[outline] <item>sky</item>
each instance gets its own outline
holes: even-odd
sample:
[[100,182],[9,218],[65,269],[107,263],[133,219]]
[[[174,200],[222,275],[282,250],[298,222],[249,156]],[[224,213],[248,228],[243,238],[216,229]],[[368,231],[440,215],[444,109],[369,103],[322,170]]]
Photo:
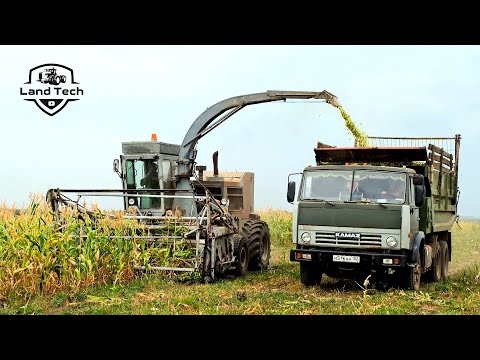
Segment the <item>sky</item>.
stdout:
[[[297,91],[328,91],[334,94],[356,125],[369,136],[402,137],[462,137],[459,158],[459,217],[480,217],[477,202],[480,198],[476,191],[478,180],[473,176],[480,174],[476,160],[480,135],[480,46],[438,45],[107,45],[0,45],[0,67],[3,71],[0,87],[0,152],[3,156],[0,174],[0,204],[20,208],[28,205],[32,194],[45,194],[49,188],[121,189],[120,179],[113,171],[112,162],[121,155],[121,142],[147,140],[156,132],[159,141],[180,144],[196,118],[209,107],[227,98],[272,90]],[[219,171],[251,171],[255,173],[255,209],[294,209],[286,200],[288,175],[315,163],[314,147],[318,141],[337,146],[353,146],[354,139],[337,109],[321,100],[264,103],[247,106],[198,141],[197,163],[212,171],[212,154],[218,150]],[[20,90],[29,86],[39,88],[38,84],[26,85],[30,69],[46,63],[60,64],[73,70],[77,86],[84,91],[79,100],[70,102],[57,114],[51,116],[43,112],[31,101],[26,101]]]

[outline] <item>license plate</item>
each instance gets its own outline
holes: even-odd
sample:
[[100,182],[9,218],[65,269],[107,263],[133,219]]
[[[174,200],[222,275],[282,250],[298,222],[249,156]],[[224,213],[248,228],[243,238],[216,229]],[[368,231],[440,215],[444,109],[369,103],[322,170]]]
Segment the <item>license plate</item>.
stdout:
[[333,255],[333,261],[336,262],[340,262],[355,263],[359,263],[360,261],[360,256],[356,256],[340,255]]

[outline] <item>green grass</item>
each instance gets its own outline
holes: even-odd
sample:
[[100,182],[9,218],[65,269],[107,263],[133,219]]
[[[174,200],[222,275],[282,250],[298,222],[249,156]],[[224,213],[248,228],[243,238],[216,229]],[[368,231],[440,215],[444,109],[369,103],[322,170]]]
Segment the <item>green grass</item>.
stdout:
[[364,292],[346,282],[336,282],[326,277],[320,287],[305,288],[300,284],[297,266],[290,264],[273,266],[270,270],[260,273],[249,273],[243,278],[223,279],[212,284],[182,284],[175,281],[153,276],[124,285],[116,286],[96,286],[84,288],[77,292],[69,294],[65,293],[27,298],[14,297],[5,302],[0,314],[146,314],[169,315],[244,315],[253,314],[276,315],[301,314],[380,315],[408,314],[413,315],[456,314],[460,315],[480,313],[480,291],[479,268],[475,267],[452,276],[448,282],[426,285],[416,292],[393,289],[386,291],[370,291]]

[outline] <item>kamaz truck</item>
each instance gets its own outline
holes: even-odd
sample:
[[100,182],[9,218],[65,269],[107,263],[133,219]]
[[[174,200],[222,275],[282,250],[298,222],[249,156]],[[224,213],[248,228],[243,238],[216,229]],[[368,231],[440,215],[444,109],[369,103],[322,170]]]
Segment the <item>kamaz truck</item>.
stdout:
[[422,282],[434,282],[447,279],[453,244],[451,228],[458,219],[457,208],[459,198],[458,179],[458,161],[461,135],[451,138],[402,138],[368,137],[368,147],[336,147],[318,142],[314,149],[316,166],[308,166],[302,172],[297,194],[297,184],[288,178],[287,201],[294,204],[292,235],[294,247],[290,252],[290,260],[300,264],[300,281],[306,286],[319,285],[323,274],[332,278],[354,279],[361,287],[367,278],[371,284],[380,283],[399,286],[404,289],[418,290]]

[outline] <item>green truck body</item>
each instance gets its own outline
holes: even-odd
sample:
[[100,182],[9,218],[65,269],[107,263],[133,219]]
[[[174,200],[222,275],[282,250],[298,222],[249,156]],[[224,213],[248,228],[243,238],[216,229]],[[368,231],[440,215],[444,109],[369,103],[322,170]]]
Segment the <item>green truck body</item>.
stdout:
[[452,138],[390,138],[368,137],[368,147],[351,147],[341,148],[318,143],[315,149],[316,166],[308,166],[303,171],[297,194],[295,182],[289,181],[287,200],[295,206],[293,217],[293,248],[290,252],[290,260],[300,263],[300,280],[307,286],[320,284],[323,274],[335,278],[352,278],[362,283],[368,277],[372,283],[381,282],[398,285],[406,289],[418,290],[421,282],[433,282],[448,278],[448,266],[451,259],[452,241],[451,228],[458,218],[457,209],[459,193],[458,188],[458,161],[461,136],[457,135]]

